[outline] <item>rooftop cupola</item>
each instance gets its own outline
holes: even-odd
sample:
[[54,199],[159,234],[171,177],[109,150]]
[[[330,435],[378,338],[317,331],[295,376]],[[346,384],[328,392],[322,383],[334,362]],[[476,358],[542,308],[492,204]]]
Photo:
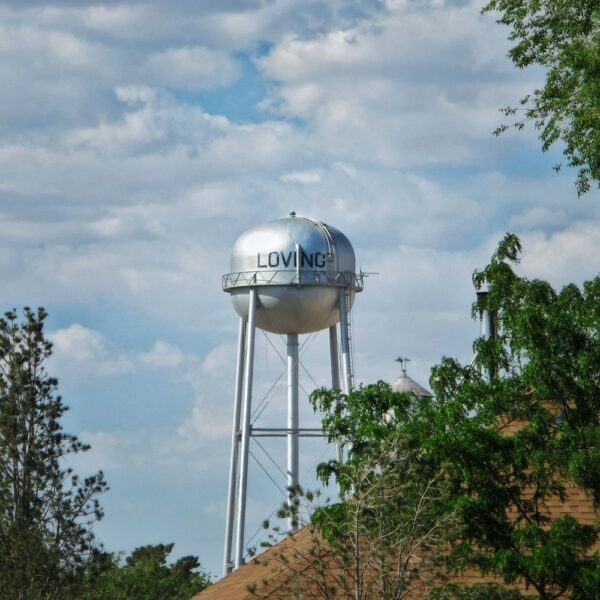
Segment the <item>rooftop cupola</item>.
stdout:
[[395,360],[400,363],[402,371],[399,377],[392,385],[393,392],[407,392],[413,394],[416,398],[433,397],[432,393],[407,375],[407,364],[411,359],[404,357],[400,357]]

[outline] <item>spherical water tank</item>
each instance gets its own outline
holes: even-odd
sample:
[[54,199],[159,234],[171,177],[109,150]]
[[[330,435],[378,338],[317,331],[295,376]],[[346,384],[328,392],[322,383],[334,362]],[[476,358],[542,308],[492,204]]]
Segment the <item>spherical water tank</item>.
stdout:
[[235,310],[242,317],[247,318],[249,305],[249,289],[256,286],[257,294],[256,326],[272,333],[308,333],[327,328],[339,321],[339,289],[347,289],[350,305],[354,299],[354,294],[362,290],[362,277],[355,272],[355,256],[352,246],[346,236],[338,230],[321,222],[292,213],[289,217],[273,221],[253,227],[241,235],[235,243],[231,258],[231,272],[223,277],[223,287],[231,296]]

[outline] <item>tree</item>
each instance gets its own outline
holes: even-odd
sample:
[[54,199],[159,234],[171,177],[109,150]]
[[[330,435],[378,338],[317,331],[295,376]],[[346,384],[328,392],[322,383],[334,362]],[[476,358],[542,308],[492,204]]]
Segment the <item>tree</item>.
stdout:
[[[496,339],[478,339],[475,344],[477,356],[473,365],[464,365],[447,357],[433,370],[431,379],[436,401],[420,410],[424,433],[420,442],[423,454],[447,466],[447,480],[462,523],[461,537],[454,544],[455,565],[470,565],[509,584],[524,582],[535,598],[550,599],[568,597],[574,600],[597,598],[600,587],[600,558],[594,547],[598,540],[599,524],[580,523],[574,516],[550,510],[552,503],[565,506],[571,486],[577,486],[590,496],[598,507],[600,500],[600,276],[579,287],[570,284],[557,293],[547,282],[519,277],[512,268],[518,262],[521,248],[518,237],[508,234],[499,245],[489,265],[473,275],[476,288],[488,285],[489,291],[474,307],[474,315],[484,308],[495,312],[500,332]],[[491,381],[482,376],[482,370],[497,370]]]
[[83,479],[66,466],[65,458],[90,449],[75,436],[63,432],[60,420],[67,409],[57,391],[57,380],[48,376],[44,364],[51,354],[52,346],[44,335],[44,321],[47,315],[42,307],[35,312],[25,307],[21,323],[15,311],[6,312],[0,323],[0,597],[12,600],[50,600],[69,597],[77,588],[94,547],[93,523],[103,516],[98,497],[107,487],[101,472]]
[[416,442],[421,425],[418,419],[417,399],[410,394],[393,392],[388,383],[380,382],[362,387],[345,396],[337,390],[316,390],[311,396],[312,407],[323,415],[323,429],[330,441],[339,440],[346,451],[346,461],[331,460],[318,466],[317,475],[326,484],[334,477],[345,501],[316,513],[313,521],[325,537],[337,557],[350,567],[351,597],[393,599],[426,597],[435,581],[438,585],[447,556],[447,542],[455,532],[455,511],[450,508],[444,464],[427,461]]
[[[517,118],[511,125],[504,124],[495,131],[497,135],[512,126],[520,129],[530,120],[539,131],[543,152],[559,141],[564,144],[564,154],[567,165],[579,169],[576,184],[578,196],[588,191],[592,181],[600,182],[600,2],[596,0],[491,0],[483,10],[500,12],[498,22],[511,27],[509,39],[515,43],[508,55],[519,69],[538,64],[546,69],[545,85],[540,89],[536,89],[520,100],[522,108],[503,108],[504,115]],[[560,170],[560,162],[554,169]]]
[[[412,401],[397,399],[385,385],[367,386],[360,395],[352,394],[337,404],[337,392],[317,392],[312,399],[325,414],[323,424],[331,439],[346,439],[349,447],[347,464],[333,462],[320,466],[320,475],[336,477],[347,491],[362,488],[352,480],[351,473],[372,472],[371,483],[379,476],[377,453],[386,449],[389,440],[400,440],[399,466],[391,472],[388,494],[414,512],[419,490],[437,473],[443,473],[440,502],[434,503],[431,524],[451,516],[441,538],[448,543],[448,554],[443,566],[449,576],[467,569],[475,569],[490,582],[471,587],[443,584],[437,586],[438,597],[474,600],[521,598],[520,585],[527,587],[527,596],[548,600],[560,598],[587,600],[600,597],[600,554],[597,550],[600,522],[583,522],[569,512],[569,494],[585,493],[597,508],[600,504],[600,275],[578,287],[570,283],[557,292],[548,282],[520,277],[514,270],[519,261],[521,246],[518,237],[507,233],[486,267],[474,274],[475,288],[489,288],[473,307],[474,316],[487,309],[496,315],[498,334],[494,339],[479,338],[474,345],[476,359],[468,365],[446,356],[432,371],[431,383],[435,396]],[[378,521],[383,533],[394,531],[395,515],[392,502],[391,519]],[[333,528],[334,543],[351,544]],[[405,471],[411,463],[422,478]],[[353,513],[351,507],[338,509],[343,516]],[[406,481],[415,491],[406,491]]]
[[[418,572],[399,579],[395,589],[379,586],[374,574],[391,572],[369,557],[389,559],[403,546],[390,543],[398,533],[397,544],[407,539],[406,516],[416,515],[422,498],[431,502],[417,530],[423,533],[434,527],[433,545],[408,546],[408,552],[422,560],[441,550],[443,560],[424,572],[434,586],[432,597],[462,600],[504,600],[521,598],[524,586],[526,598],[586,600],[600,598],[600,521],[580,520],[570,510],[569,499],[600,506],[600,275],[578,287],[572,283],[557,291],[548,282],[519,276],[515,271],[522,249],[517,236],[507,233],[486,267],[474,273],[475,289],[489,288],[473,306],[473,317],[488,309],[496,316],[498,334],[492,339],[479,338],[473,346],[477,357],[468,365],[447,356],[432,370],[431,385],[436,396],[417,400],[393,394],[386,384],[370,385],[345,397],[336,391],[318,390],[312,397],[314,406],[324,412],[323,425],[331,440],[345,440],[349,457],[343,465],[334,460],[319,467],[321,478],[335,477],[346,494],[346,502],[316,511],[311,524],[325,543],[292,550],[282,557],[282,565],[295,561],[296,575],[305,573],[297,567],[308,561],[323,582],[332,565],[341,572],[355,597],[391,598],[400,595],[421,576]],[[443,569],[450,579],[466,569],[477,571],[484,579],[476,586],[452,585],[437,578],[436,569]],[[350,597],[329,588],[327,598]],[[429,481],[436,491],[430,500]]]
[[167,557],[173,551],[174,544],[145,546],[137,548],[122,562],[118,556],[104,554],[97,557],[94,566],[89,569],[84,592],[79,600],[188,600],[210,584],[210,577],[206,572],[197,570],[201,567],[196,556],[184,556],[171,565],[167,565]]
[[[299,496],[279,516],[284,517],[290,512],[295,513],[302,507],[309,517],[301,537],[292,537],[288,543],[271,551],[269,558],[278,572],[278,592],[285,587],[296,597],[345,598],[355,600],[375,598],[394,600],[426,597],[434,583],[442,581],[441,571],[447,555],[449,533],[453,531],[454,512],[448,509],[447,487],[443,468],[421,459],[419,448],[412,443],[412,437],[404,433],[412,424],[414,398],[393,392],[387,383],[379,383],[357,389],[346,396],[335,390],[318,390],[310,397],[314,407],[323,414],[323,427],[330,440],[337,440],[347,447],[348,459],[344,463],[334,460],[319,466],[318,474],[326,484],[334,477],[344,496],[343,502],[318,506],[316,494],[299,492]],[[268,582],[252,589],[256,597],[269,597],[272,591]],[[276,528],[271,534],[267,545],[271,546],[278,538]]]

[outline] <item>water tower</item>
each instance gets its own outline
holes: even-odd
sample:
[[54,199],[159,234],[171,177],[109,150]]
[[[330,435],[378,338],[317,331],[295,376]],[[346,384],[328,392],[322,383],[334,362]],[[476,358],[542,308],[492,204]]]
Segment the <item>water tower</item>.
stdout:
[[[250,438],[257,433],[251,426],[255,332],[257,327],[267,332],[286,335],[287,353],[287,427],[271,431],[287,438],[287,487],[298,485],[299,439],[305,432],[299,426],[298,417],[299,377],[299,335],[329,329],[332,386],[348,394],[352,385],[352,367],[350,341],[350,313],[356,293],[362,290],[362,273],[357,275],[353,248],[346,236],[338,230],[319,221],[291,213],[289,217],[256,226],[243,233],[235,243],[231,258],[231,272],[223,277],[223,290],[230,294],[235,309],[240,318],[226,524],[224,563],[224,574],[243,563],[248,464]],[[235,558],[232,558],[234,523],[236,515]],[[338,353],[337,323],[340,327],[341,352]],[[297,525],[290,520],[290,529]]]

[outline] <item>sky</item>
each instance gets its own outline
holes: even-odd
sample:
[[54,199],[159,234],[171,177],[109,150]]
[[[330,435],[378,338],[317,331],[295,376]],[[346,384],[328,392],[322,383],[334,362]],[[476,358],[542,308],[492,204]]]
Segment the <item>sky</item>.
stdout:
[[[426,386],[431,368],[446,354],[468,362],[479,325],[471,320],[472,271],[483,266],[506,231],[518,233],[524,248],[520,274],[561,285],[597,276],[600,235],[600,199],[597,189],[577,199],[572,171],[553,172],[561,148],[543,154],[533,128],[496,137],[491,133],[503,121],[498,109],[512,104],[544,81],[541,70],[516,70],[507,58],[507,30],[482,13],[480,0],[276,0],[48,2],[6,0],[0,4],[0,293],[2,309],[43,306],[48,310],[47,331],[55,346],[48,371],[59,378],[61,393],[70,408],[63,427],[92,445],[92,450],[69,461],[83,476],[102,468],[111,489],[102,500],[106,516],[96,529],[98,539],[109,551],[128,551],[142,544],[175,542],[175,555],[195,554],[212,573],[220,575],[238,320],[221,284],[235,239],[251,226],[295,212],[327,222],[345,233],[354,245],[358,266],[371,274],[352,311],[355,371],[358,382],[392,381],[399,375],[398,355],[410,357],[409,374]],[[280,504],[283,496],[254,461],[250,473],[247,539]],[[260,402],[281,373],[282,339],[257,335],[255,399]],[[328,383],[326,332],[306,341],[301,381],[306,391]],[[321,442],[308,440],[300,446],[302,480],[312,485],[315,464],[334,453]],[[278,427],[284,423],[285,391],[280,380],[259,423]],[[253,454],[282,487],[277,468],[256,445]],[[278,465],[283,464],[284,443],[276,440],[264,448]],[[303,395],[302,426],[319,424]]]

